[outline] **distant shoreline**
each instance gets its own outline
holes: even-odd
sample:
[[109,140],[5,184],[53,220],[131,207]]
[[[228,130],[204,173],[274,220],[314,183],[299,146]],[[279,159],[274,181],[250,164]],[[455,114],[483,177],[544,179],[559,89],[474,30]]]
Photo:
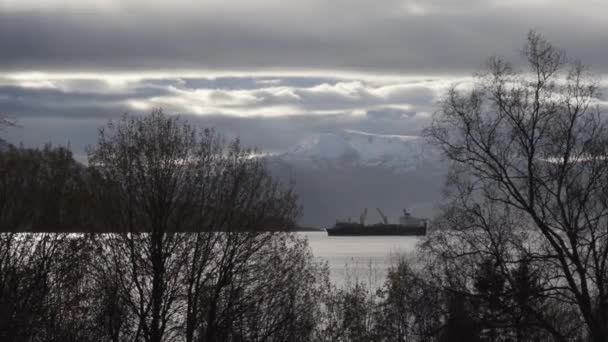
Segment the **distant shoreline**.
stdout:
[[309,227],[294,227],[293,229],[289,229],[288,231],[293,232],[320,232],[327,231],[323,228]]
[[[85,229],[74,227],[31,227],[16,229],[11,229],[7,227],[0,227],[0,233],[30,233],[39,234],[43,233],[58,234],[74,233],[75,234],[102,234],[121,233],[126,231],[118,230]],[[275,232],[280,231],[289,233],[290,232],[325,232],[325,228],[307,227],[292,227],[285,229],[256,229],[255,231],[262,233],[263,232]],[[209,232],[204,230],[182,230],[178,231],[167,231],[167,233],[177,232],[180,233],[186,233]],[[233,230],[233,232],[249,232],[254,230],[242,229],[244,230]],[[144,233],[147,231],[135,231],[135,233]],[[226,232],[222,230],[214,230],[214,232]]]

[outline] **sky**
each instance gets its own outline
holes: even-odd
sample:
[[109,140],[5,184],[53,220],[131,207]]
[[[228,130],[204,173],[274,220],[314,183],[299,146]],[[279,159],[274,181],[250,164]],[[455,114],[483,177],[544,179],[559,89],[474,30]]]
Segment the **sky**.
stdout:
[[282,152],[311,134],[349,129],[381,134],[417,134],[437,109],[437,102],[451,84],[468,82],[488,57],[495,55],[516,60],[529,29],[537,29],[571,57],[581,59],[601,76],[608,71],[608,22],[605,18],[608,0],[567,1],[563,0],[419,0],[300,0],[204,0],[200,1],[110,0],[0,0],[0,112],[14,119],[20,126],[0,133],[8,141],[34,146],[46,143],[69,144],[81,159],[86,145],[95,144],[97,128],[125,113],[144,113],[160,106],[170,114],[179,114],[196,125],[215,127],[227,136],[240,136],[245,143],[272,152]]

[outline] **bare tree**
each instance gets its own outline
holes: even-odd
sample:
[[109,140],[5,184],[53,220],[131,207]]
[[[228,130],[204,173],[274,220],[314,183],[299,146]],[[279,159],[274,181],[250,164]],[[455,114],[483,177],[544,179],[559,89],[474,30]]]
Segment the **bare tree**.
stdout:
[[189,125],[158,110],[147,116],[125,116],[119,123],[110,123],[107,128],[101,130],[97,147],[90,150],[91,191],[100,230],[117,232],[107,237],[104,263],[108,268],[99,274],[114,274],[121,298],[131,314],[123,317],[133,323],[132,339],[156,342],[173,339],[184,334],[187,341],[202,340],[208,341],[221,340],[236,333],[235,323],[251,314],[252,302],[260,304],[282,297],[264,297],[264,291],[250,292],[272,275],[261,272],[253,272],[268,255],[270,248],[285,238],[276,231],[284,231],[294,220],[299,210],[293,192],[273,181],[262,160],[255,157],[254,150],[242,148],[238,140],[227,143],[211,130],[197,131]]
[[[284,231],[289,228],[298,212],[294,194],[291,190],[284,191],[271,177],[261,159],[252,157],[255,151],[242,148],[237,141],[224,146],[216,141],[207,145],[215,147],[209,157],[201,158],[203,162],[198,169],[206,173],[199,184],[196,223],[200,233],[190,235],[189,254],[187,277],[187,340],[192,340],[196,335],[200,339],[215,340],[220,338],[221,330],[230,331],[226,326],[226,320],[237,319],[236,306],[243,304],[240,296],[232,297],[232,301],[225,301],[226,290],[232,288],[248,271],[253,263],[257,264],[269,247],[284,235]],[[246,283],[236,288],[241,291],[253,284]],[[260,272],[258,280],[264,277]]]
[[218,261],[225,264],[215,269],[211,268],[211,279],[207,282],[206,291],[198,292],[202,297],[198,309],[201,313],[194,339],[198,341],[246,340],[251,341],[307,341],[311,339],[317,320],[319,309],[320,285],[327,275],[325,270],[314,263],[308,247],[302,239],[294,235],[286,234],[263,233],[238,251],[234,251],[239,255],[231,261],[233,270],[228,273],[226,265],[231,258],[224,255],[218,256]]
[[88,310],[89,306],[82,291],[88,254],[84,237],[70,236],[62,232],[80,228],[84,212],[82,185],[82,168],[72,157],[71,151],[65,148],[47,145],[41,150],[10,146],[0,151],[0,314],[0,339],[9,341],[44,340],[84,341],[89,340],[86,332],[91,325],[81,310]]
[[189,228],[188,224],[193,213],[192,205],[197,174],[195,161],[199,152],[195,131],[188,124],[180,124],[176,117],[168,117],[159,110],[150,115],[141,117],[127,116],[117,123],[110,122],[106,129],[100,130],[98,145],[89,151],[89,161],[93,175],[98,181],[93,191],[97,190],[101,229],[118,232],[107,239],[109,254],[107,262],[117,277],[123,299],[134,316],[134,339],[155,342],[160,342],[176,334],[177,304],[180,294],[180,275],[184,268],[183,246],[184,234],[178,233]]
[[88,316],[89,305],[87,301],[88,291],[83,291],[83,280],[86,274],[87,256],[84,239],[70,237],[62,233],[1,233],[0,238],[0,338],[4,341],[33,341],[37,340],[48,341],[58,340],[67,341],[90,341],[97,340],[87,333],[93,326]]
[[[537,299],[542,298],[575,312],[591,341],[608,341],[608,137],[605,121],[596,102],[598,91],[596,80],[580,62],[569,62],[562,51],[557,49],[537,33],[531,31],[522,52],[528,67],[520,72],[501,58],[490,58],[487,71],[477,74],[472,90],[463,90],[456,86],[449,91],[427,134],[451,162],[451,171],[447,191],[450,201],[443,223],[454,231],[446,232],[435,246],[445,260],[470,260],[472,265],[479,265],[482,259],[489,258],[512,292],[517,288],[516,270],[525,262],[540,278],[535,286],[539,286],[535,299],[525,303],[520,301],[519,309],[556,339],[564,341],[571,338],[568,325],[561,325]],[[457,261],[450,266],[452,272],[462,272]]]

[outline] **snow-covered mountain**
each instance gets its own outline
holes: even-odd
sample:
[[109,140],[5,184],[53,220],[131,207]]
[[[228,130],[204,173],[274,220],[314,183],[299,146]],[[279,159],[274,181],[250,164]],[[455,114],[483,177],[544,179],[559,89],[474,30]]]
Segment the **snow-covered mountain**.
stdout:
[[403,208],[408,208],[414,215],[428,217],[432,215],[435,206],[440,197],[440,191],[445,174],[445,167],[440,161],[440,155],[422,137],[414,136],[378,134],[351,130],[345,130],[337,133],[322,133],[311,136],[298,143],[286,152],[269,157],[271,170],[278,178],[288,181],[294,181],[303,209],[302,224],[326,227],[332,224],[337,219],[346,219],[350,217],[358,217],[362,209],[379,207],[395,222]]
[[352,130],[345,130],[338,133],[320,133],[303,140],[287,152],[279,155],[282,160],[300,166],[312,166],[320,168],[335,167],[379,167],[401,173],[410,172],[429,163],[434,164],[438,163],[439,155],[436,150],[430,147],[422,137],[416,136],[377,134]]

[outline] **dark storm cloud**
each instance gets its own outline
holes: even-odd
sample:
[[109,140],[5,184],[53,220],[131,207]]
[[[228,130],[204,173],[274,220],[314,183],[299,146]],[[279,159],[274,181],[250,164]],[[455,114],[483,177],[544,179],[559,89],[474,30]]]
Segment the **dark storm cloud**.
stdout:
[[42,7],[37,1],[8,1],[0,15],[0,62],[4,69],[133,69],[178,68],[238,70],[265,69],[318,69],[397,73],[468,73],[477,68],[487,56],[494,54],[513,55],[520,46],[529,27],[539,29],[559,45],[599,69],[608,70],[607,53],[608,23],[601,17],[608,7],[603,1],[470,1],[429,0],[425,1],[390,0],[375,2],[356,0],[317,1],[213,1],[191,2],[95,1],[87,2],[61,1],[53,2],[55,7]]

